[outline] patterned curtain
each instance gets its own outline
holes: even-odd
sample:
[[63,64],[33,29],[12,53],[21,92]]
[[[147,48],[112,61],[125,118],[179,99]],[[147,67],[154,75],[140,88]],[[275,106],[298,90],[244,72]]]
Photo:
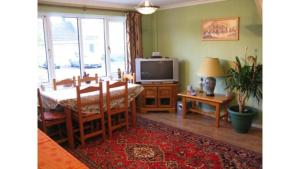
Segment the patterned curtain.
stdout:
[[143,58],[142,42],[141,23],[141,14],[140,14],[136,12],[127,12],[126,15],[126,27],[127,33],[126,31],[127,41],[127,57],[128,57],[127,62],[127,66],[126,70],[128,74],[130,72],[135,73],[135,58]]

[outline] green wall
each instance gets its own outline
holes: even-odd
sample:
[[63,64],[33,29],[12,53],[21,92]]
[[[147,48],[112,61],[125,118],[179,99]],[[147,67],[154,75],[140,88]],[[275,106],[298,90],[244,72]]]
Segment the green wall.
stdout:
[[153,31],[153,25],[155,25],[153,18],[154,15],[143,15],[142,20],[142,42],[144,58],[145,57],[151,56],[151,52],[154,50]]
[[[197,72],[203,58],[208,57],[218,57],[221,61],[225,71],[227,67],[227,61],[234,60],[235,56],[243,57],[244,55],[245,47],[248,46],[248,55],[255,55],[254,49],[257,49],[258,62],[262,63],[262,23],[261,18],[258,14],[254,0],[226,0],[226,1],[179,8],[165,10],[161,10],[151,15],[144,15],[142,19],[143,47],[145,57],[150,56],[152,51],[160,51],[162,56],[174,57],[180,59],[180,89],[182,90],[186,88],[187,84],[192,84],[195,88],[199,87],[199,76],[197,76]],[[236,41],[201,41],[201,21],[207,19],[231,17],[236,17],[236,16],[240,17],[240,39]],[[225,93],[224,88],[224,78],[218,78],[215,93]],[[247,104],[262,110],[262,105],[257,103],[255,99],[250,99]],[[256,125],[262,125],[262,113],[260,113],[255,120]]]

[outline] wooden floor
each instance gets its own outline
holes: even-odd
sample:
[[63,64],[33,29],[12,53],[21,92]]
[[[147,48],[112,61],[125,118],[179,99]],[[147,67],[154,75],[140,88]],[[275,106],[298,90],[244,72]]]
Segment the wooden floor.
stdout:
[[234,145],[250,150],[261,153],[262,151],[262,129],[252,128],[250,129],[249,133],[245,134],[240,134],[235,132],[229,122],[228,125],[225,121],[221,121],[221,125],[219,129],[215,127],[215,119],[198,114],[193,113],[189,113],[186,119],[182,119],[180,113],[176,114],[175,113],[159,112],[150,112],[143,114],[137,114],[139,116],[156,121],[164,123],[171,126],[186,130],[192,132],[196,134],[203,135],[212,138]]

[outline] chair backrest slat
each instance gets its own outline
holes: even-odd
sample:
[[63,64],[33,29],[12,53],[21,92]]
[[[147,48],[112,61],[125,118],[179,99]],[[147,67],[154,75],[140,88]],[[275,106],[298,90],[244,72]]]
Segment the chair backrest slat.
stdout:
[[95,81],[95,83],[98,83],[99,81],[97,72],[94,77],[90,76],[81,78],[82,77],[78,76],[78,85],[81,86],[81,83],[89,83]]
[[54,78],[53,81],[53,89],[56,90],[57,90],[57,86],[69,86],[67,87],[72,86],[76,86],[76,80],[74,75],[72,79],[70,78],[65,79],[58,81]]
[[[108,81],[106,83],[107,90],[106,95],[107,111],[109,114],[112,113],[112,106],[111,108],[113,102],[116,101],[118,102],[118,103],[117,107],[114,107],[114,109],[118,109],[113,111],[124,110],[128,110],[128,86],[127,82],[116,82],[112,84]],[[117,88],[118,87],[124,87],[124,90],[122,90],[122,93],[118,93],[115,95],[111,95],[111,91],[113,88]],[[121,99],[123,102],[123,107],[120,107],[119,102]]]
[[80,90],[80,92],[81,94],[86,93],[94,92],[99,90],[99,85],[98,87],[94,86],[91,86],[87,87],[83,89]]
[[43,104],[40,92],[40,90],[41,89],[37,88],[38,102],[38,111],[40,114],[40,116],[43,123],[44,121],[44,111]]
[[[81,89],[79,85],[76,86],[77,96],[77,109],[79,116],[79,118],[82,118],[82,108],[85,106],[94,105],[98,105],[99,110],[102,114],[104,113],[103,108],[103,94],[102,83],[100,82],[98,87],[95,86],[91,86]],[[84,96],[85,98],[84,94],[92,93],[95,92],[99,92],[94,94],[99,96],[98,97],[97,99],[85,99]],[[90,97],[85,97],[88,98]]]

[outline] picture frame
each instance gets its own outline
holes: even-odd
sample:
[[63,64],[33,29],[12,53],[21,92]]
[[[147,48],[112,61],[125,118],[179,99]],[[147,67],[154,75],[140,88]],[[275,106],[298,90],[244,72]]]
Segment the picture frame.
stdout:
[[201,39],[204,41],[212,41],[225,40],[223,41],[232,40],[239,40],[239,17],[232,17],[228,18],[223,18],[215,19],[203,20],[202,22],[201,31],[202,29],[201,35]]

